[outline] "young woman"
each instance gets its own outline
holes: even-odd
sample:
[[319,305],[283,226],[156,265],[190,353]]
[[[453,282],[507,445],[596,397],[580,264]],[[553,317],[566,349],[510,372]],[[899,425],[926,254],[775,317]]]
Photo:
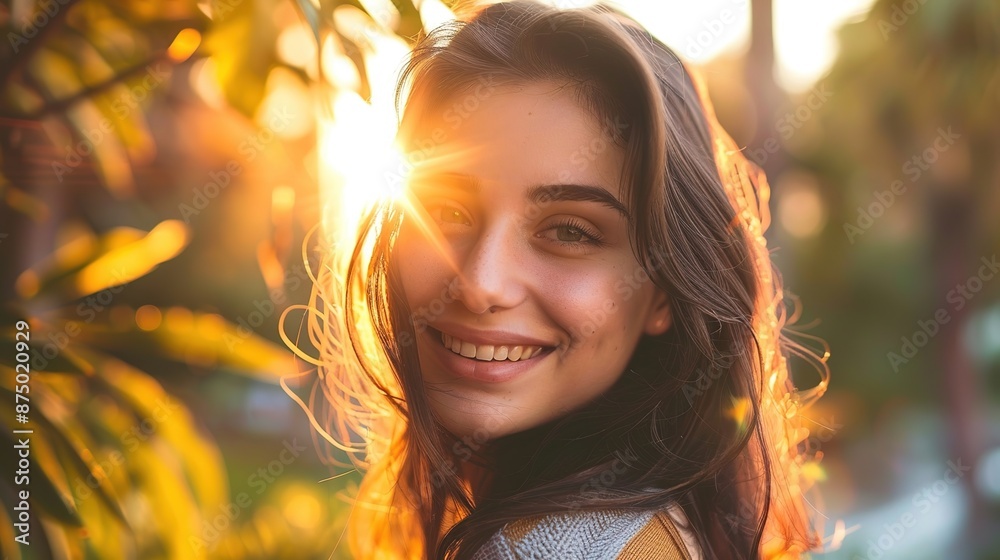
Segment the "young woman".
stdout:
[[357,558],[794,558],[819,544],[803,497],[807,484],[799,472],[808,451],[796,411],[825,390],[826,378],[809,393],[794,393],[784,360],[790,352],[810,354],[784,339],[781,290],[762,237],[767,221],[767,184],[721,130],[680,59],[635,23],[606,9],[560,10],[525,1],[487,6],[465,22],[436,31],[416,46],[399,87],[405,99],[399,138],[409,162],[405,197],[384,202],[367,217],[343,269],[332,263],[317,281],[312,337],[324,348],[321,421],[334,428],[332,439],[367,471],[349,520],[352,549]]

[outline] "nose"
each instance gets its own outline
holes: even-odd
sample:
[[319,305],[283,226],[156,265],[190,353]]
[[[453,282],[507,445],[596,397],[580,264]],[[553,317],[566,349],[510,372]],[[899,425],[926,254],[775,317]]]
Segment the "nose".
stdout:
[[458,275],[451,285],[453,295],[475,314],[498,311],[514,307],[523,301],[527,290],[524,281],[524,251],[513,228],[505,228],[498,225],[489,231],[484,232],[469,248],[465,254],[460,256]]

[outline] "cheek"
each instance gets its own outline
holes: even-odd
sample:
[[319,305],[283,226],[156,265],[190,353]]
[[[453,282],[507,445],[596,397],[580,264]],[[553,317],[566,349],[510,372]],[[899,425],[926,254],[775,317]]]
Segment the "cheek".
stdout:
[[569,334],[575,347],[602,350],[620,350],[624,340],[634,331],[633,325],[641,308],[639,291],[630,289],[624,279],[624,267],[602,264],[586,270],[563,271],[558,274],[553,273],[544,278],[545,294],[543,298],[551,314]]
[[620,378],[634,351],[642,332],[641,317],[651,301],[643,289],[626,289],[624,267],[616,267],[613,271],[593,274],[577,274],[570,277],[561,285],[553,283],[552,301],[561,305],[549,308],[549,312],[570,335],[572,347],[562,358],[549,397],[559,410],[572,410],[607,390]]
[[439,297],[445,289],[450,276],[448,266],[438,251],[417,232],[404,226],[400,232],[393,250],[393,255],[406,299],[414,313],[419,307],[428,305],[434,297]]

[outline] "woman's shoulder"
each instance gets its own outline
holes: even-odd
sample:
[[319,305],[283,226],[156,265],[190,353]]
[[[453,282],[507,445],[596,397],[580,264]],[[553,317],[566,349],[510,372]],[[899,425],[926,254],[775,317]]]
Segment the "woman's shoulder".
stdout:
[[564,513],[520,520],[509,524],[491,538],[475,556],[475,560],[508,560],[530,558],[544,558],[610,560],[697,560],[701,558],[696,539],[681,508],[676,505],[666,509],[641,511],[609,510]]

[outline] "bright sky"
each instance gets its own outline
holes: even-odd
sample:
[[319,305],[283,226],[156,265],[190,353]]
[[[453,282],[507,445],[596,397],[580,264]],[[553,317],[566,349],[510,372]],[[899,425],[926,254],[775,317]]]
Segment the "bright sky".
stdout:
[[[749,40],[750,0],[703,0],[699,2],[684,0],[614,0],[610,1],[633,16],[684,58],[695,63],[703,63],[724,52],[745,49]],[[795,92],[809,89],[833,62],[837,52],[836,29],[843,23],[863,17],[874,0],[774,0],[774,27],[778,82],[788,90]],[[548,0],[553,4],[565,7],[588,5],[591,0]]]

